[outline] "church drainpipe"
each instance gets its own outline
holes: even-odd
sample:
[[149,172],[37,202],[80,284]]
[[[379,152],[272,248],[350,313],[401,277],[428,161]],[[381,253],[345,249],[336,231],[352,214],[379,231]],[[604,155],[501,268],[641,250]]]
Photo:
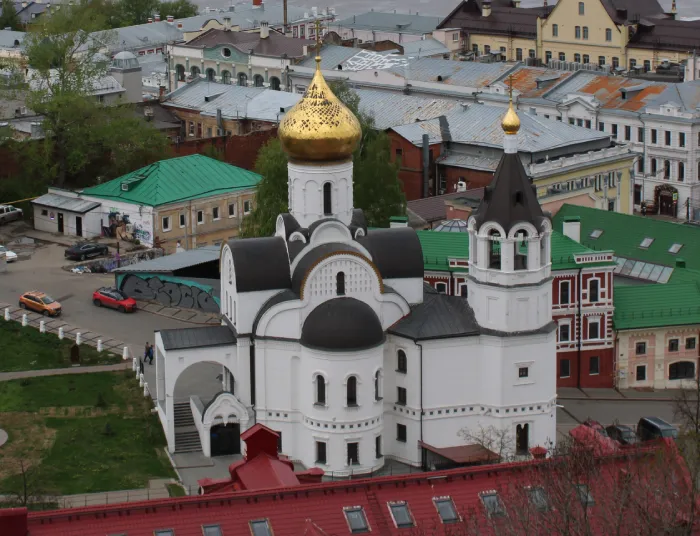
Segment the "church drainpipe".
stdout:
[[582,268],[579,268],[578,281],[579,286],[578,289],[578,317],[577,321],[578,325],[577,334],[577,345],[578,349],[577,368],[578,366],[577,375],[577,387],[581,389],[581,373],[582,365],[581,367],[582,353],[582,325],[583,327],[582,318]]
[[[423,444],[423,417],[424,413],[423,408],[423,346],[419,343],[415,343],[420,349],[419,364],[420,362],[420,431],[420,437],[421,445]],[[421,464],[423,470],[426,470],[427,465],[427,461],[425,457],[426,450],[421,446]]]
[[251,336],[250,357],[250,367],[251,389],[251,404],[253,407],[253,415],[254,423],[255,425],[257,420],[255,408],[256,402],[256,392],[255,387],[256,383],[255,372],[255,342]]

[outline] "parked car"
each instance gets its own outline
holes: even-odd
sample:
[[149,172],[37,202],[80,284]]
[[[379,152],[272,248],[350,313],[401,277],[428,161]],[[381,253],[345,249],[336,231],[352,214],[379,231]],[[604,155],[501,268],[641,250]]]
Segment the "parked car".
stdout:
[[13,221],[19,220],[23,219],[23,212],[22,210],[10,205],[0,205],[0,225]]
[[65,257],[69,259],[85,261],[87,258],[96,257],[108,254],[109,248],[105,245],[89,242],[79,242],[65,250]]
[[591,428],[595,430],[603,436],[608,438],[608,433],[601,423],[598,422],[589,418],[585,421],[582,424]]
[[6,262],[8,263],[15,262],[17,259],[17,254],[9,250],[4,246],[0,245],[0,253],[4,253],[6,258]]
[[104,287],[97,290],[93,293],[93,301],[94,305],[100,307],[102,306],[114,308],[124,313],[135,311],[137,306],[136,301],[132,298],[128,297],[116,288],[110,287]]
[[637,427],[637,435],[640,441],[645,441],[662,438],[671,438],[676,439],[678,436],[678,432],[677,428],[658,417],[642,417],[639,421]]
[[633,445],[637,443],[637,437],[634,430],[630,427],[625,425],[618,425],[620,424],[608,426],[606,429],[609,437],[623,445]]
[[38,291],[30,291],[21,295],[19,301],[19,307],[23,309],[33,310],[46,316],[59,316],[62,312],[61,304],[46,294]]

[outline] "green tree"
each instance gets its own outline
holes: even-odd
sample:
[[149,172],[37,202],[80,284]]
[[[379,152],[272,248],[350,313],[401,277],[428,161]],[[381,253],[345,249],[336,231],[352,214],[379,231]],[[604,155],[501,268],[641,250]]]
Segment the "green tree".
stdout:
[[273,138],[258,152],[254,170],[263,177],[258,185],[253,212],[244,219],[241,233],[242,237],[270,236],[274,233],[276,218],[280,214],[288,211],[288,183],[287,157],[278,138]]
[[0,7],[2,11],[0,15],[0,29],[9,28],[13,30],[18,31],[23,28],[15,7],[15,3],[11,0],[2,0]]
[[25,48],[29,65],[27,106],[42,117],[43,139],[17,145],[27,169],[45,184],[80,186],[94,183],[96,177],[108,178],[168,155],[168,141],[157,130],[137,116],[130,105],[105,106],[92,95],[95,87],[108,72],[108,61],[99,50],[114,38],[113,32],[100,31],[105,22],[104,13],[92,2],[87,1],[76,5],[65,5],[49,17],[42,17],[32,26],[25,39]]
[[159,8],[159,13],[163,19],[169,15],[172,15],[175,19],[191,17],[198,15],[198,9],[195,4],[188,0],[175,0],[173,1],[161,1]]

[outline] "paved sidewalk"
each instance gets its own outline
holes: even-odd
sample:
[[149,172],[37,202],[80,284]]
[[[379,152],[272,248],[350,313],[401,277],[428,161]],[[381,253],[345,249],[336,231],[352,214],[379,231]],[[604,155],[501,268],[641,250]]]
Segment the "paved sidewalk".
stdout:
[[662,402],[673,402],[678,394],[678,390],[660,390],[614,389],[610,388],[606,389],[598,388],[569,388],[561,387],[557,389],[558,395],[558,400],[586,400],[609,401],[639,401]]
[[110,365],[84,366],[77,366],[64,368],[20,371],[0,373],[0,382],[18,379],[48,376],[53,376],[73,374],[95,373],[100,372],[107,372],[132,369],[132,362],[130,359],[121,363]]
[[149,481],[149,488],[140,489],[116,491],[97,493],[82,494],[59,496],[56,501],[60,508],[79,508],[89,506],[109,505],[113,504],[144,501],[155,499],[164,499],[170,496],[167,487],[168,484],[177,484],[177,481],[173,479],[157,479]]
[[168,307],[156,302],[138,300],[137,303],[140,310],[153,314],[170,318],[194,324],[211,325],[220,325],[221,322],[219,313],[209,313],[200,311],[193,309],[187,309],[172,307]]

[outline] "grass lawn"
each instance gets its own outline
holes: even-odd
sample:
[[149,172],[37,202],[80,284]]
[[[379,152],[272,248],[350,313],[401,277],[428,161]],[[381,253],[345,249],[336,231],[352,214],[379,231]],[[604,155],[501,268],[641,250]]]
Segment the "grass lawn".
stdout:
[[37,494],[60,495],[146,488],[149,479],[176,477],[163,448],[166,443],[157,417],[150,413],[151,402],[145,399],[131,373],[116,372],[58,376],[0,382],[0,427],[8,432],[10,440],[0,451],[0,493],[12,493],[20,484],[20,462],[30,468],[24,472],[29,482],[37,487]]
[[[0,372],[10,372],[26,370],[34,370],[71,367],[70,350],[75,342],[67,339],[59,340],[56,335],[49,333],[41,334],[38,329],[28,326],[23,328],[19,322],[0,320]],[[96,349],[83,343],[80,347],[81,365],[103,365],[121,362],[121,356],[105,351],[98,353]]]

